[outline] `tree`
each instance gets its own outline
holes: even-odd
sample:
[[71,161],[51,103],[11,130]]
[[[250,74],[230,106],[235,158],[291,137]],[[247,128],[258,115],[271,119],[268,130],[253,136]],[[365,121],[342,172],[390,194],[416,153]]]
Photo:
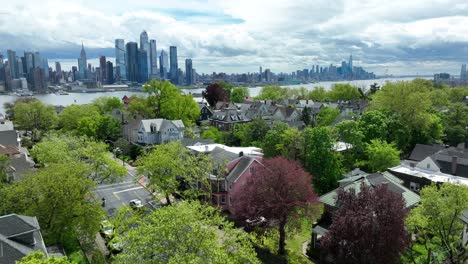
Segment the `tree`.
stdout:
[[10,213],[15,213],[29,215],[33,215],[37,217],[46,240],[49,244],[65,242],[67,237],[77,235],[89,241],[93,239],[99,228],[99,223],[103,216],[103,211],[100,204],[91,198],[96,184],[88,178],[87,171],[85,165],[78,162],[70,162],[66,164],[53,164],[41,169],[33,175],[27,176],[24,180],[16,181],[5,189],[5,196],[0,205],[0,211]]
[[276,157],[271,159],[266,159],[262,161],[262,166],[255,167],[255,172],[247,180],[246,184],[242,185],[240,190],[232,193],[233,203],[233,210],[236,217],[246,219],[257,219],[264,216],[271,225],[277,226],[279,233],[279,246],[278,250],[279,254],[285,254],[285,242],[286,234],[285,230],[286,226],[290,220],[296,218],[302,213],[311,212],[312,207],[317,201],[317,196],[314,192],[311,183],[312,177],[306,172],[303,169],[298,162],[289,160],[282,157]]
[[387,142],[380,140],[371,140],[371,143],[366,144],[366,148],[365,152],[367,157],[366,160],[360,163],[367,167],[370,172],[381,172],[386,170],[389,168],[400,164],[400,160],[399,156],[400,152],[395,148],[394,144],[388,144]]
[[368,111],[363,114],[359,120],[358,124],[359,130],[363,133],[364,137],[364,142],[369,142],[374,139],[386,140],[388,130],[387,127],[387,116],[383,112],[379,111]]
[[332,137],[330,128],[326,127],[317,127],[315,128],[307,128],[303,131],[304,143],[304,149],[303,162],[304,166],[308,172],[314,175],[314,186],[317,193],[322,194],[327,192],[333,189],[337,186],[337,182],[340,178],[343,172],[341,155],[332,149],[335,141]]
[[95,98],[92,102],[92,104],[96,106],[99,110],[101,114],[105,114],[110,112],[114,110],[115,109],[123,109],[123,104],[121,100],[117,97],[101,96],[102,97]]
[[36,251],[32,253],[31,253],[23,258],[19,261],[16,262],[16,264],[72,264],[66,257],[62,257],[58,258],[56,256],[52,256],[48,259],[45,254],[41,251]]
[[206,99],[210,106],[215,107],[218,101],[219,102],[228,102],[229,100],[229,95],[227,90],[219,83],[212,83],[206,87],[205,91],[202,92],[203,97]]
[[[179,142],[171,142],[156,147],[153,151],[138,160],[138,173],[148,176],[150,182],[150,186],[154,188],[165,196],[168,205],[171,205],[170,196],[175,193],[186,196],[186,198],[197,198],[203,194],[203,188],[209,188],[209,184],[207,184],[208,175],[212,170],[212,165],[207,158],[202,158],[190,155],[190,152]],[[187,188],[180,194],[180,189],[184,189],[182,183],[188,184]]]
[[260,263],[246,233],[240,230],[235,229],[231,223],[227,221],[212,207],[202,205],[197,202],[185,202],[172,206],[164,207],[152,212],[149,216],[141,221],[138,226],[130,230],[124,237],[125,248],[116,258],[116,263],[233,263]]
[[301,122],[302,120],[305,124],[307,126],[311,125],[312,119],[311,114],[311,110],[308,106],[304,107],[301,116]]
[[7,182],[7,171],[10,165],[10,160],[8,156],[3,154],[0,154],[0,185]]
[[310,91],[307,98],[316,101],[323,102],[327,101],[328,97],[327,99],[328,94],[324,87],[316,87],[311,91]]
[[[343,162],[346,168],[351,168],[355,166],[357,160],[361,159],[364,152],[364,136],[362,132],[358,127],[358,122],[350,120],[347,120],[340,122],[334,126],[333,130],[339,140],[346,143],[353,145],[351,148],[346,150],[343,154],[344,159]],[[348,147],[348,145],[345,146]]]
[[235,126],[234,131],[235,137],[239,138],[242,146],[249,146],[253,145],[256,146],[260,146],[264,138],[266,133],[268,132],[269,128],[265,120],[259,119],[255,119],[250,122],[245,124],[239,124]]
[[235,103],[243,103],[246,97],[247,98],[250,96],[249,91],[247,87],[237,87],[233,89],[231,95],[231,101]]
[[328,92],[328,98],[333,102],[341,101],[343,100],[347,101],[360,99],[361,95],[357,87],[353,86],[349,84],[335,84],[333,88]]
[[339,190],[337,198],[340,208],[335,211],[332,219],[332,223],[328,231],[321,240],[321,247],[329,252],[333,255],[334,263],[351,263],[368,264],[376,263],[389,264],[398,263],[399,259],[399,255],[403,252],[408,242],[408,236],[405,229],[404,220],[407,214],[405,207],[405,203],[401,195],[392,192],[383,184],[371,188],[363,184],[360,186],[360,190],[351,189],[350,191]]
[[202,132],[201,138],[206,139],[210,139],[217,143],[221,144],[224,142],[223,139],[223,134],[215,127],[210,127],[210,128]]
[[44,105],[41,101],[35,100],[27,103],[19,103],[15,105],[14,109],[15,123],[19,128],[24,130],[31,131],[32,135],[31,138],[33,141],[38,139],[38,133],[44,132],[53,128],[57,125],[57,115],[54,107],[50,105]]
[[338,118],[340,114],[340,110],[334,108],[328,107],[323,107],[320,111],[317,116],[317,125],[320,126],[329,126]]
[[126,168],[121,165],[119,161],[115,160],[112,155],[108,150],[108,146],[102,142],[97,142],[91,139],[84,137],[79,137],[68,135],[59,135],[51,134],[35,145],[31,152],[31,154],[40,165],[47,166],[54,164],[61,163],[66,164],[75,162],[79,162],[85,166],[84,169],[86,174],[89,178],[97,183],[109,182],[113,182],[119,178],[127,174]]
[[450,126],[445,128],[445,133],[446,135],[445,142],[452,146],[456,146],[460,143],[463,143],[468,137],[466,129],[459,125],[455,126]]
[[59,116],[59,126],[63,131],[74,132],[76,131],[79,125],[79,121],[83,118],[87,118],[90,120],[97,120],[100,116],[100,112],[98,107],[94,105],[90,104],[85,104],[81,105],[72,105],[65,107],[62,111]]
[[282,87],[278,85],[269,85],[262,87],[262,88],[259,94],[256,98],[256,99],[263,100],[273,100],[288,99],[288,89]]
[[268,158],[274,157],[281,154],[281,148],[277,146],[277,145],[281,143],[283,138],[283,133],[289,128],[287,124],[282,122],[276,122],[275,124],[274,122],[272,129],[267,132],[263,141],[263,152],[265,157]]
[[13,121],[14,121],[15,118],[14,111],[15,106],[20,103],[30,103],[36,101],[40,101],[36,98],[32,97],[21,97],[12,102],[5,102],[3,105],[3,106],[5,113],[5,117]]
[[376,92],[380,90],[380,86],[376,83],[372,83],[374,84],[370,85],[369,94],[372,95],[376,93]]
[[464,226],[458,217],[468,208],[468,186],[456,185],[448,183],[444,183],[440,185],[434,184],[426,187],[421,190],[421,204],[412,210],[406,221],[406,225],[410,233],[414,233],[416,237],[405,256],[405,260],[412,263],[465,263],[468,259],[466,247],[461,247],[461,234]]
[[120,137],[121,133],[121,125],[120,121],[113,117],[107,114],[106,114],[95,117],[97,118],[85,117],[81,118],[78,122],[78,126],[75,133],[82,136],[86,136],[90,138],[94,138],[101,141],[109,140],[114,141]]

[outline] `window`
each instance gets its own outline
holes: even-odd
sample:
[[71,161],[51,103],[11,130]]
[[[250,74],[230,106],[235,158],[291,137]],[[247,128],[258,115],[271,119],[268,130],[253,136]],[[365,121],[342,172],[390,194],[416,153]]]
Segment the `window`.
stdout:
[[414,191],[419,191],[420,189],[420,184],[418,183],[410,182],[410,189]]
[[225,203],[226,205],[226,197],[227,196],[223,195],[221,197],[221,202],[220,203],[224,205]]
[[427,163],[426,165],[427,169],[430,169],[430,163]]

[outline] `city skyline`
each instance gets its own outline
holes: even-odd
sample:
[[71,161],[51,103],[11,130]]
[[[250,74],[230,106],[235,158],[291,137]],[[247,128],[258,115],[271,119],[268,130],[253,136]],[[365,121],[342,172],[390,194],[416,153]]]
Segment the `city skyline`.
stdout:
[[158,42],[158,50],[174,45],[178,47],[179,58],[192,58],[199,72],[220,72],[235,73],[254,71],[260,64],[276,72],[289,72],[315,64],[326,65],[344,60],[352,53],[355,58],[355,63],[378,74],[430,74],[443,71],[458,73],[460,64],[468,61],[468,30],[465,26],[468,22],[468,6],[465,1],[393,1],[384,5],[379,1],[339,1],[331,5],[326,1],[270,1],[266,4],[259,1],[204,1],[164,2],[133,1],[129,3],[113,4],[109,1],[91,1],[87,0],[66,2],[52,0],[39,2],[19,0],[3,3],[0,15],[0,46],[3,53],[6,47],[22,50],[39,50],[51,60],[75,58],[83,40],[88,49],[88,58],[94,58],[103,55],[108,57],[113,54],[114,40],[120,38],[138,42],[141,29],[147,30]]

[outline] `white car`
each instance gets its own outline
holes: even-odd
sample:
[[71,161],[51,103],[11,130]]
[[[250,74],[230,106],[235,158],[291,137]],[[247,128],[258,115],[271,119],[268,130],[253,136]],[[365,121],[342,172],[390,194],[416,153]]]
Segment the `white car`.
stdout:
[[131,200],[129,204],[131,208],[135,209],[139,209],[143,207],[142,201],[138,199],[134,199],[132,200]]

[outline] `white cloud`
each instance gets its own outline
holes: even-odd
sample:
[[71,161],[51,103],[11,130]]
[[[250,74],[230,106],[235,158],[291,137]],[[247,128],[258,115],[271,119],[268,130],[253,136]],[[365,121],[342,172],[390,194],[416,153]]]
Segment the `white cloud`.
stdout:
[[[468,61],[468,53],[462,51],[468,47],[468,4],[464,1],[455,0],[451,1],[439,0],[421,1],[340,0],[332,2],[323,0],[267,1],[243,0],[207,1],[195,0],[173,1],[136,0],[130,1],[93,0],[71,1],[48,0],[42,1],[15,0],[3,3],[0,15],[0,46],[7,48],[50,50],[78,45],[83,41],[88,48],[113,48],[115,38],[123,38],[127,41],[138,41],[140,32],[144,29],[158,41],[158,47],[166,49],[170,45],[178,45],[180,57],[193,57],[195,65],[199,72],[226,71],[238,72],[257,71],[259,64],[274,71],[291,71],[319,63],[323,65],[336,64],[351,53],[363,66],[381,73],[389,68],[390,73],[401,74],[408,70],[430,73],[447,69],[456,73],[461,62]],[[460,49],[458,56],[455,49]]]

